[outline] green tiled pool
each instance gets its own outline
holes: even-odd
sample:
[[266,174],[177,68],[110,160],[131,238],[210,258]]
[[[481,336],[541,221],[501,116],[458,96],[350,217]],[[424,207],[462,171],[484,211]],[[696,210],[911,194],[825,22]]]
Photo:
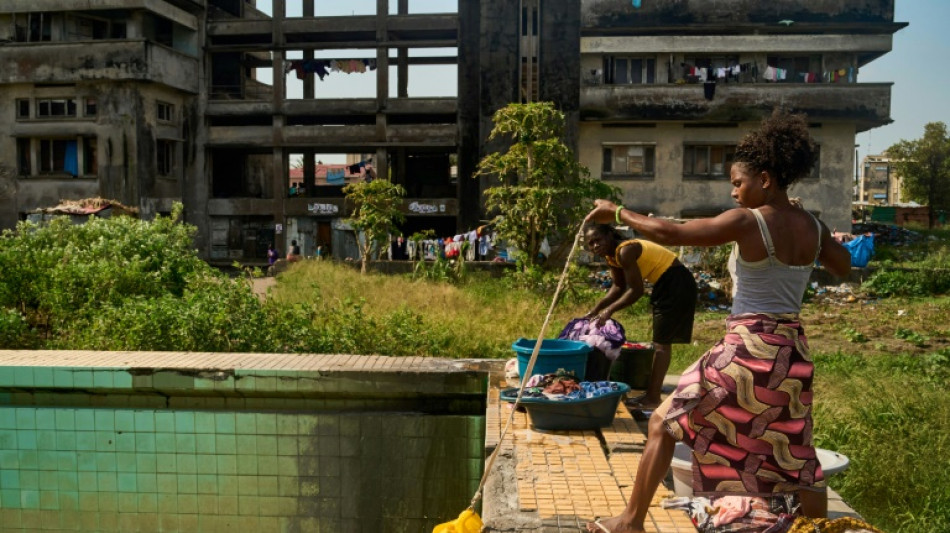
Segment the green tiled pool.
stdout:
[[0,527],[3,531],[52,530],[97,531],[248,531],[421,532],[457,514],[474,494],[483,466],[485,377],[478,372],[454,369],[410,374],[357,368],[346,370],[279,370],[16,366],[0,367]]

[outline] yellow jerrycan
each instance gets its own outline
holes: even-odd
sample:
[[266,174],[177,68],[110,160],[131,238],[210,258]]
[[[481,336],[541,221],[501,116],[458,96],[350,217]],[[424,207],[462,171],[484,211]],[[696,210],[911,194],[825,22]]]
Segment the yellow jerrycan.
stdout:
[[432,533],[480,533],[483,524],[478,514],[473,509],[466,509],[459,515],[457,519],[435,526]]

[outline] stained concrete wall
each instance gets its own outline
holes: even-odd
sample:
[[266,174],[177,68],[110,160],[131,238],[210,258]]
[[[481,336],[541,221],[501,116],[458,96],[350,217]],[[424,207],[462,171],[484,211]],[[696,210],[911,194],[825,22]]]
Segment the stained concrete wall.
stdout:
[[[485,375],[452,362],[433,359],[408,365],[406,359],[323,356],[292,356],[282,363],[289,367],[316,365],[312,370],[284,370],[272,363],[287,356],[276,354],[114,354],[87,352],[0,352],[0,523],[4,532],[48,530],[226,532],[242,531],[279,532],[322,531],[418,533],[454,517],[468,504],[483,470]],[[328,359],[350,360],[346,367],[319,366]],[[208,360],[222,357],[232,362],[225,365]],[[85,366],[80,360],[98,360],[100,365]],[[74,366],[44,366],[52,360]],[[378,363],[389,370],[368,370]],[[189,358],[196,366],[182,366]]]
[[[602,147],[605,142],[647,143],[655,146],[655,173],[653,178],[625,179],[610,179],[609,184],[621,187],[624,205],[639,212],[678,218],[690,213],[723,211],[735,207],[728,178],[710,179],[683,178],[683,153],[685,144],[736,144],[743,135],[756,127],[757,122],[746,122],[735,128],[684,128],[682,123],[658,123],[652,127],[623,128],[619,127],[604,128],[600,124],[582,123],[580,131],[580,162],[589,168],[593,177],[603,177]],[[811,133],[821,150],[819,176],[817,180],[807,179],[793,186],[789,193],[793,196],[802,196],[805,208],[817,213],[828,226],[842,230],[850,230],[850,200],[854,161],[854,126],[849,124],[826,124],[819,128],[812,128]]]
[[[5,154],[1,162],[12,169],[17,169],[17,138],[41,138],[74,139],[79,136],[96,138],[97,174],[74,178],[67,175],[41,175],[35,166],[31,177],[18,176],[12,180],[16,193],[7,197],[2,222],[7,228],[15,224],[18,214],[58,204],[60,200],[102,196],[142,209],[142,215],[148,217],[159,211],[170,211],[172,201],[181,199],[181,188],[185,177],[193,174],[193,152],[186,151],[185,140],[195,138],[194,99],[190,96],[160,85],[116,82],[93,82],[64,87],[37,88],[24,84],[0,86],[0,113],[14,117],[16,99],[65,97],[76,98],[81,109],[84,97],[96,98],[97,114],[93,117],[64,117],[49,119],[34,118],[3,122],[0,126],[0,153]],[[169,140],[176,144],[175,168],[172,176],[158,176],[155,143],[157,139]],[[172,104],[175,115],[173,122],[160,121],[156,114],[158,101]]]
[[773,0],[766,2],[755,0],[719,0],[712,2],[705,0],[651,0],[643,2],[640,8],[634,8],[628,0],[581,0],[582,20],[585,27],[611,28],[654,26],[677,26],[714,23],[727,24],[743,23],[774,24],[781,20],[791,20],[797,23],[885,23],[893,21],[894,11],[894,0]]

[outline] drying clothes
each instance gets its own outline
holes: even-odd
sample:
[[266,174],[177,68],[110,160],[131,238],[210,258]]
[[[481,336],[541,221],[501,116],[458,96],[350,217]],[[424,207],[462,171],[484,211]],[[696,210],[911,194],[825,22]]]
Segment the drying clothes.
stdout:
[[716,87],[716,81],[708,81],[703,84],[704,94],[704,99],[712,101],[714,98]]
[[812,386],[814,366],[809,353],[807,338],[796,314],[747,313],[728,317],[726,336],[684,372],[674,393],[665,422],[670,434],[690,447],[698,461],[693,461],[693,490],[696,495],[720,495],[740,493],[751,495],[765,495],[797,491],[803,489],[821,490],[826,485],[812,439]]
[[797,493],[782,494],[758,497],[737,495],[713,497],[680,497],[663,500],[660,506],[666,509],[680,509],[687,513],[699,533],[728,533],[732,532],[753,533],[785,533],[792,525],[800,507]]
[[619,357],[621,348],[626,340],[624,328],[620,323],[612,319],[608,319],[602,328],[597,327],[592,320],[585,318],[577,318],[569,322],[564,328],[557,339],[577,340],[584,342],[590,346],[603,352],[612,362]]

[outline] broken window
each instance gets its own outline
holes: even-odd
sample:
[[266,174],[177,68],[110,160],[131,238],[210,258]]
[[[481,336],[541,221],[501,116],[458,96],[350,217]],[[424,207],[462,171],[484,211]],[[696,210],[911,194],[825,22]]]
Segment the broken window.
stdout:
[[97,116],[97,100],[94,98],[86,98],[84,102],[84,116],[88,117]]
[[655,58],[641,57],[626,57],[604,56],[604,82],[608,84],[655,84],[656,62]]
[[174,105],[166,102],[156,101],[157,113],[157,117],[159,121],[172,122],[174,121]]
[[32,174],[31,155],[31,140],[28,138],[17,138],[17,145],[18,176],[29,176]]
[[694,177],[725,178],[729,177],[731,165],[734,159],[735,145],[686,145],[684,149],[684,175]]
[[16,119],[30,119],[30,99],[16,99]]
[[159,175],[166,176],[172,175],[174,168],[174,161],[175,145],[174,141],[160,139],[156,141],[157,169]]
[[40,172],[48,174],[61,173],[68,173],[74,175],[78,175],[77,143],[75,140],[55,139],[40,139],[40,155],[39,160]]
[[76,99],[59,98],[57,99],[41,99],[37,100],[37,117],[41,118],[60,117],[76,117]]
[[173,46],[173,23],[167,19],[159,17],[154,17],[155,25],[154,23],[155,33],[155,42],[171,47]]
[[83,175],[94,176],[98,174],[97,155],[97,137],[83,137]]
[[27,14],[28,26],[28,36],[27,40],[30,42],[51,41],[51,24],[52,14],[48,12],[40,12],[38,13],[31,13]]
[[632,144],[625,144],[621,145],[611,145],[603,147],[603,178],[614,177],[646,177],[654,175],[655,149],[654,145]]

